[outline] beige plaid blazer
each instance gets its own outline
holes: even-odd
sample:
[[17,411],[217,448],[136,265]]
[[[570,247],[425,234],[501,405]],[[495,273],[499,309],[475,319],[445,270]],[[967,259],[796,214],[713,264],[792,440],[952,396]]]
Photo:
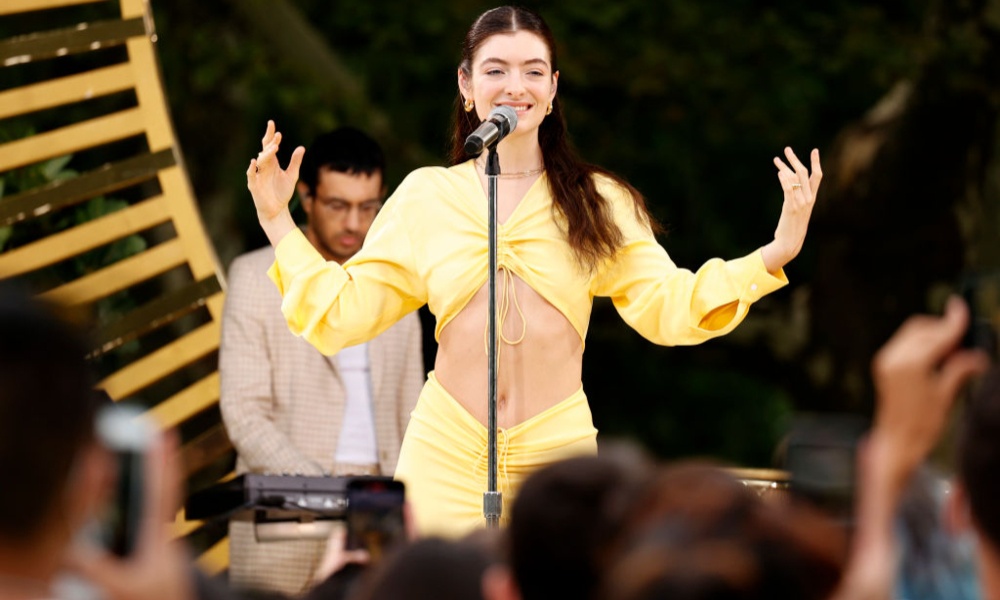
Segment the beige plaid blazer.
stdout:
[[[321,354],[307,342],[291,334],[280,309],[281,295],[265,273],[275,258],[270,246],[237,257],[230,267],[220,346],[221,412],[229,436],[237,452],[237,471],[276,474],[346,474],[333,463],[344,414],[344,390],[335,360]],[[421,328],[417,314],[411,313],[369,343],[373,409],[381,474],[394,473],[402,437],[424,381]],[[230,582],[237,586],[296,594],[305,588],[322,554],[324,542],[304,540],[256,543],[250,522],[230,522]]]

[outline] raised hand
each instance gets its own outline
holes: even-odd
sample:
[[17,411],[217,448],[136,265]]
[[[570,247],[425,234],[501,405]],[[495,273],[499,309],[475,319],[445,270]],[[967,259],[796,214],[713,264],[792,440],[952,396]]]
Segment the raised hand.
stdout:
[[873,362],[873,378],[877,394],[877,402],[873,435],[890,447],[894,467],[907,477],[930,452],[941,436],[948,419],[948,413],[963,385],[970,377],[985,370],[989,366],[987,357],[982,351],[960,348],[960,342],[967,329],[970,317],[967,306],[961,299],[954,297],[949,299],[943,317],[920,315],[909,318],[875,356]]
[[962,386],[971,377],[989,367],[987,356],[980,351],[959,348],[970,318],[967,306],[958,297],[949,299],[943,317],[919,315],[909,318],[873,358],[872,367],[877,396],[874,426],[860,453],[853,548],[838,591],[830,600],[888,600],[892,595],[897,567],[894,558],[897,554],[897,510],[910,478],[939,440],[948,421],[949,413]]
[[306,149],[300,146],[295,149],[286,169],[281,168],[276,156],[283,135],[276,130],[274,122],[269,119],[262,143],[262,149],[255,159],[251,159],[247,172],[247,186],[253,198],[259,220],[273,245],[295,226],[287,207],[297,184],[301,163]]
[[764,247],[764,259],[767,269],[773,273],[797,256],[803,245],[812,211],[822,178],[822,174],[818,149],[813,149],[811,153],[811,172],[796,156],[790,147],[786,147],[784,152],[788,163],[775,156],[774,163],[778,170],[778,178],[784,193],[784,201],[773,241]]

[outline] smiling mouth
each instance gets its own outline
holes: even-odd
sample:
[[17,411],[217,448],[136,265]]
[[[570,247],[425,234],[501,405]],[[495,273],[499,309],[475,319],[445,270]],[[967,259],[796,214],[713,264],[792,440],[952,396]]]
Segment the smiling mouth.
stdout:
[[510,108],[514,109],[516,113],[520,114],[529,111],[534,106],[533,104],[529,105],[522,105],[502,104],[497,105],[500,106],[507,106]]

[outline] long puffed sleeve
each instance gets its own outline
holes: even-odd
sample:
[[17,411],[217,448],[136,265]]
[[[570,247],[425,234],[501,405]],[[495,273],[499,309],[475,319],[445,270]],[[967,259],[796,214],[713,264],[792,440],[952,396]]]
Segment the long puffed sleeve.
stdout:
[[422,279],[418,276],[409,235],[397,203],[390,199],[377,216],[368,233],[362,250],[343,265],[325,261],[300,231],[293,231],[280,241],[275,250],[276,259],[268,274],[283,296],[282,309],[292,332],[306,339],[324,354],[332,355],[344,347],[368,341],[382,332],[405,315],[426,303],[426,291]]
[[611,200],[614,217],[625,237],[624,247],[599,270],[592,287],[593,295],[610,297],[619,313],[628,324],[648,340],[661,345],[686,345],[697,344],[732,331],[745,317],[751,304],[788,283],[783,271],[773,274],[769,273],[764,265],[760,250],[744,257],[732,260],[710,259],[695,272],[677,267],[657,242],[648,225],[639,220],[628,192],[610,184],[602,185],[601,193]]

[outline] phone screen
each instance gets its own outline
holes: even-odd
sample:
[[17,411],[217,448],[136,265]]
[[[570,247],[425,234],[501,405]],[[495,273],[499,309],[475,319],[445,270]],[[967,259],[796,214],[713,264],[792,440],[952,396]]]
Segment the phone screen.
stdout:
[[962,341],[963,347],[984,350],[995,362],[1000,346],[997,336],[997,322],[1000,315],[1000,273],[993,272],[983,274],[967,275],[960,285],[960,292],[968,307],[970,314],[969,325]]
[[134,548],[141,522],[144,490],[145,455],[154,434],[152,424],[143,417],[140,408],[123,405],[110,405],[101,410],[97,418],[97,431],[100,440],[113,455],[116,466],[116,477],[114,494],[111,502],[106,508],[101,524],[101,542],[112,552],[121,556],[129,555]]
[[403,483],[384,477],[366,477],[351,479],[347,485],[347,498],[348,504],[346,512],[347,530],[346,549],[367,549],[373,561],[379,560],[391,547],[405,538],[405,530],[403,518],[403,507],[405,492]]

